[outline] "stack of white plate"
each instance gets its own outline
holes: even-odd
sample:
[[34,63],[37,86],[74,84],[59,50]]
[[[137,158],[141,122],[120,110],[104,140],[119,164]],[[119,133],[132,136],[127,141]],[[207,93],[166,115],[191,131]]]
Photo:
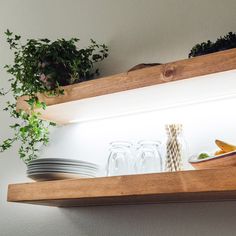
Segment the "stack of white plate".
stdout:
[[77,160],[70,159],[54,158],[40,158],[42,159],[37,159],[30,162],[27,166],[28,167],[27,171],[27,175],[28,177],[37,181],[55,180],[62,179],[83,178],[87,178],[96,177],[96,175],[98,171],[98,166],[95,164],[88,162]]

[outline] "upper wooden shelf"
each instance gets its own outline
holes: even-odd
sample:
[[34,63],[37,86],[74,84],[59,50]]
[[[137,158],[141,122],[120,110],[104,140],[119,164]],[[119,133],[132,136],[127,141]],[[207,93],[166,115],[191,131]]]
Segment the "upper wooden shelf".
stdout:
[[102,205],[152,203],[181,202],[210,201],[215,201],[236,200],[236,167],[211,170],[200,170],[152,174],[109,177],[85,179],[80,179],[29,183],[23,184],[17,184],[9,185],[8,194],[8,202],[26,203],[53,206],[64,206],[62,207],[77,206]]
[[[220,52],[219,52],[184,60],[182,60],[165,64],[137,70],[123,73],[89,81],[63,87],[65,94],[57,97],[48,97],[42,94],[39,95],[40,100],[45,102],[48,106],[47,110],[42,112],[42,119],[51,120],[60,123],[67,123],[74,119],[73,112],[74,107],[70,107],[70,110],[65,109],[67,105],[77,101],[103,95],[141,88],[154,85],[196,77],[213,74],[220,72],[228,71],[236,69],[236,49],[232,49]],[[28,107],[25,101],[26,97],[21,97],[18,102],[17,107],[21,109],[27,110]]]

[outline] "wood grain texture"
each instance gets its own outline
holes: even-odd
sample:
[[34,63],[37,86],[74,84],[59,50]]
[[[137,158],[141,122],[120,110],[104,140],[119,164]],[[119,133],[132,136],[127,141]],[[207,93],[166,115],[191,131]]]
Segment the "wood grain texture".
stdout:
[[[236,49],[232,49],[210,54],[189,59],[182,60],[165,64],[150,67],[114,75],[102,78],[63,87],[65,94],[57,97],[48,97],[43,94],[39,94],[39,99],[48,105],[47,112],[44,112],[42,118],[45,119],[54,120],[59,123],[67,123],[68,121],[58,118],[58,114],[50,114],[50,106],[76,101],[83,99],[114,93],[160,84],[175,81],[221,72],[236,69]],[[25,101],[26,97],[23,97],[18,100],[17,108],[27,110],[28,107]]]
[[232,200],[236,200],[236,167],[231,168],[226,168],[206,170],[201,170],[159,173],[155,174],[136,175],[112,177],[107,177],[91,179],[83,179],[52,181],[9,185],[8,194],[8,202],[16,202],[55,206],[78,206],[101,205],[126,204],[152,203],[183,202],[206,201]]

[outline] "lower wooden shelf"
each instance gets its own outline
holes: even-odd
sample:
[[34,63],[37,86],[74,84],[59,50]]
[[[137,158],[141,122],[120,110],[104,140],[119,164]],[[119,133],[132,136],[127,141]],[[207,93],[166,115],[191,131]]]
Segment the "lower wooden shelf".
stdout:
[[10,184],[8,190],[8,201],[12,202],[36,204],[51,206],[67,207],[78,206],[103,205],[126,204],[164,203],[175,202],[217,201],[236,200],[236,167],[219,169],[205,170],[183,171],[179,172],[138,175],[84,179],[80,179],[53,181],[27,183],[21,184]]

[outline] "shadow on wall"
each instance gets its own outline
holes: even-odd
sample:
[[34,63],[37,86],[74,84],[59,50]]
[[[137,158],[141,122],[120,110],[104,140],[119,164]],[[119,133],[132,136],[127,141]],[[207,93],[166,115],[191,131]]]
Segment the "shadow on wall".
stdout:
[[75,230],[82,231],[86,235],[92,236],[96,235],[123,236],[150,236],[154,235],[167,236],[225,236],[234,236],[236,229],[235,219],[236,215],[236,203],[224,202],[226,203],[195,203],[171,204],[151,205],[129,206],[109,206],[74,208],[69,208],[61,209],[61,213],[65,215],[68,220]]

